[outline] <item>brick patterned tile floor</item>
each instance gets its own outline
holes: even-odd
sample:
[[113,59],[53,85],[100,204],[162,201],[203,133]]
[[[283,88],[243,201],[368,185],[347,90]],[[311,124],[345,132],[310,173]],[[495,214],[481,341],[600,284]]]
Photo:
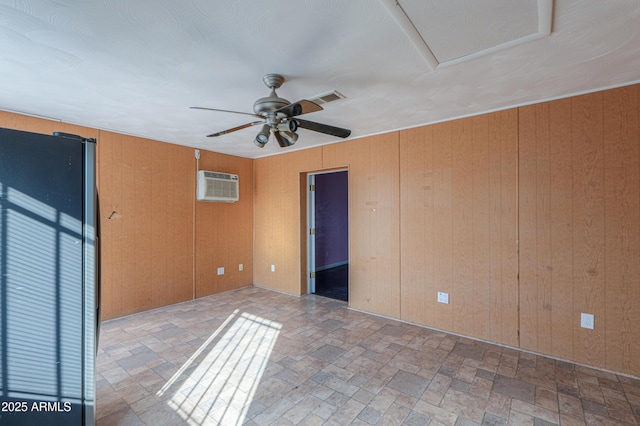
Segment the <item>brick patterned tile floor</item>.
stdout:
[[305,425],[508,425],[640,425],[640,381],[635,379],[444,333],[347,309],[346,303],[312,295],[296,297],[250,287],[105,322],[102,326],[97,363],[97,425],[119,425]]

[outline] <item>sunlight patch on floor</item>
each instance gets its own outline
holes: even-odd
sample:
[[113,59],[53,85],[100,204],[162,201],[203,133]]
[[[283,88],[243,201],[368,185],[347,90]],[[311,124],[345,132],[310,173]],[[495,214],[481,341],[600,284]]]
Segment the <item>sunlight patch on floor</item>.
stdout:
[[[278,323],[247,313],[242,313],[228,328],[171,398],[168,403],[189,425],[215,424],[236,425],[243,423],[252,400],[257,388],[282,325]],[[198,350],[169,381],[173,384],[189,367],[199,355],[203,354],[211,343],[232,320],[237,310],[227,320]],[[171,384],[167,385],[160,392],[164,393]]]

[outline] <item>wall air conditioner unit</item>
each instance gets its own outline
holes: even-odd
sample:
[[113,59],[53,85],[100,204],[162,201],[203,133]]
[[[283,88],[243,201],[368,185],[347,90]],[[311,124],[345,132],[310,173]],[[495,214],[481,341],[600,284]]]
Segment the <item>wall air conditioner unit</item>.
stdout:
[[197,201],[223,202],[235,202],[239,200],[239,184],[238,175],[201,170],[197,172]]

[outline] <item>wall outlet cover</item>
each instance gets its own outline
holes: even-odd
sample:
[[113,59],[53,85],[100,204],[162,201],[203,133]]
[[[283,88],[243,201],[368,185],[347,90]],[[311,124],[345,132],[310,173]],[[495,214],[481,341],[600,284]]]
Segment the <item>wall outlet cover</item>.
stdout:
[[449,304],[449,293],[439,292],[437,294],[437,300],[439,303],[448,304]]
[[583,328],[590,329],[594,329],[594,315],[592,314],[585,313],[581,313],[581,327]]
[[272,264],[271,267],[271,272],[275,272],[275,265]]
[[239,264],[239,271],[243,271],[243,264]]
[[220,267],[218,268],[217,269],[217,275],[224,275],[224,267]]

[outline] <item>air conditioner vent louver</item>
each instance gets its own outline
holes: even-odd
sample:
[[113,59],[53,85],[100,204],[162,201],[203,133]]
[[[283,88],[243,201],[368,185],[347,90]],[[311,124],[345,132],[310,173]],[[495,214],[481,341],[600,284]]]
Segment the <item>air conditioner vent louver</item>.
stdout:
[[197,175],[197,201],[224,202],[235,202],[239,200],[239,182],[238,175],[200,170]]
[[326,103],[342,99],[343,99],[347,98],[339,92],[335,90],[330,92],[324,93],[315,97],[309,100],[319,105],[326,104]]

